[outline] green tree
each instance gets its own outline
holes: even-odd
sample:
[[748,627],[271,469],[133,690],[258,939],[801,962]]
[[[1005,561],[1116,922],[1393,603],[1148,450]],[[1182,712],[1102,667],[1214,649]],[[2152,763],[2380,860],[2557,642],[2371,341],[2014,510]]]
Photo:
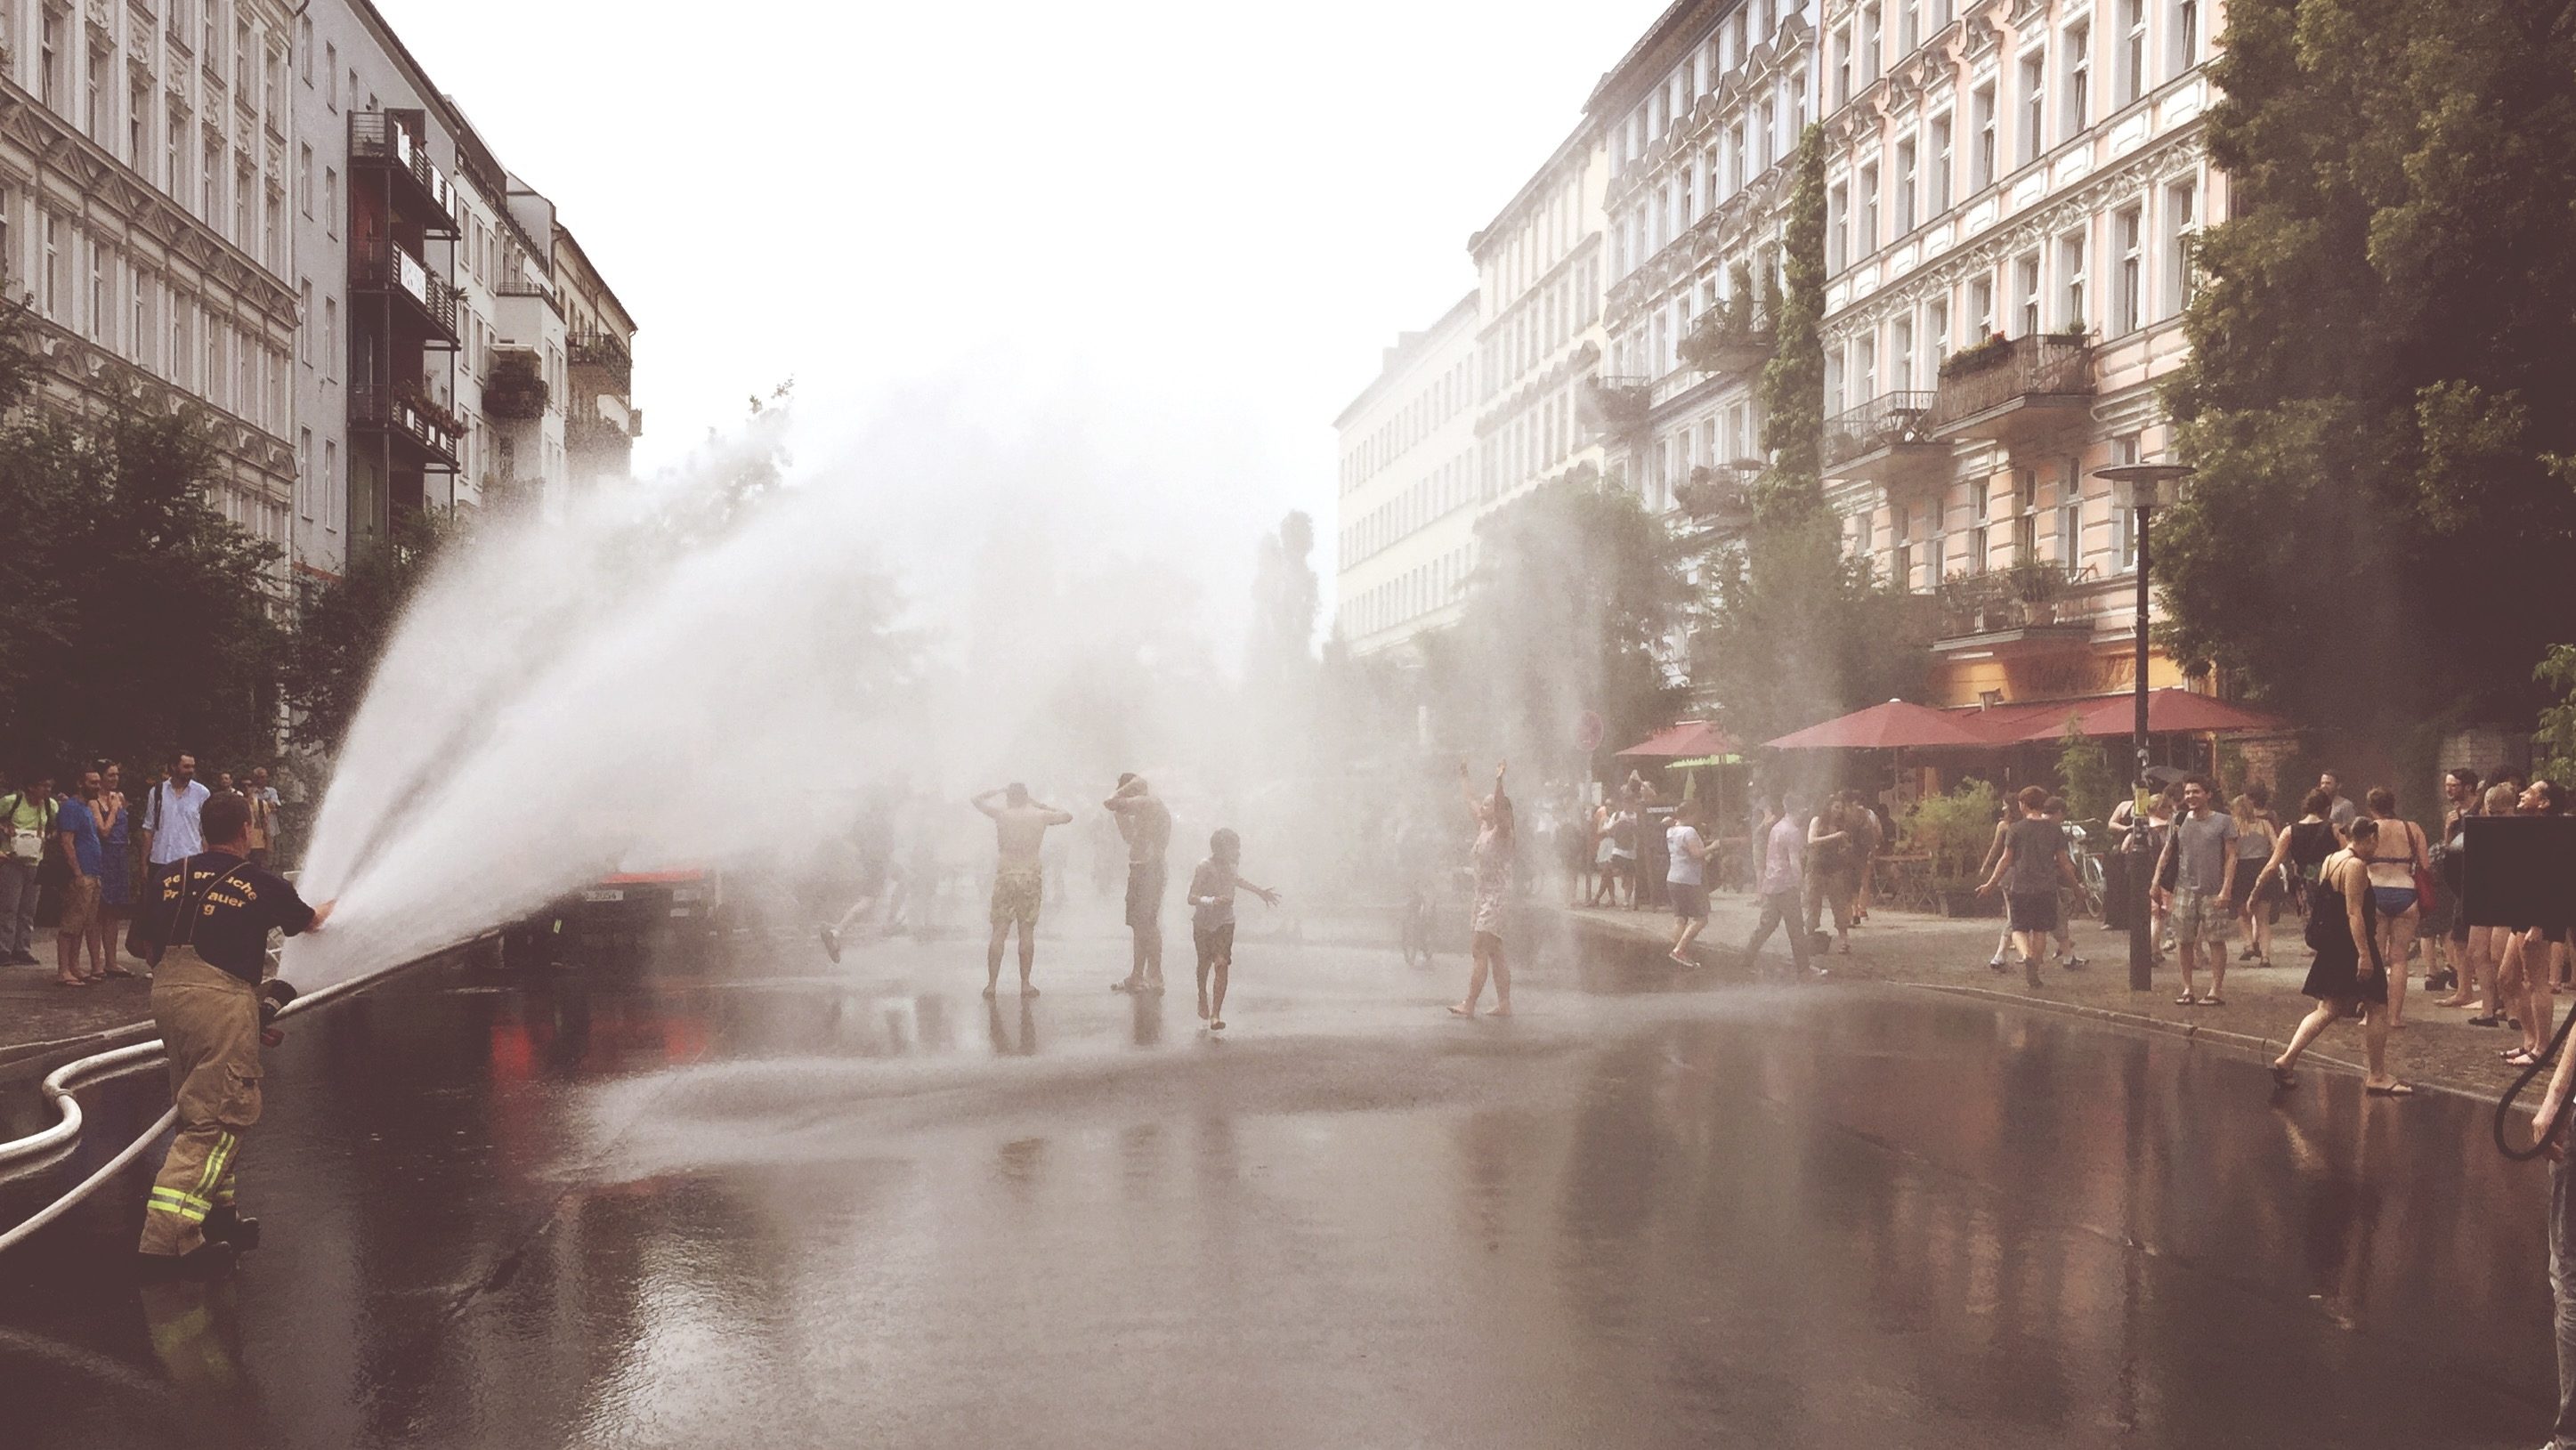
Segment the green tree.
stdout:
[[2552,647],[2534,672],[2536,681],[2548,689],[2552,702],[2542,709],[2534,736],[2534,775],[2564,785],[2576,782],[2576,645],[2560,644]]
[[1675,544],[1661,519],[1646,510],[1631,491],[1615,485],[1562,481],[1543,485],[1499,509],[1480,525],[1480,563],[1470,582],[1461,624],[1451,637],[1425,642],[1427,685],[1449,744],[1522,759],[1531,771],[1554,770],[1574,753],[1580,716],[1597,710],[1619,744],[1671,719],[1683,698],[1663,658],[1692,597]]
[[1781,262],[1787,289],[1776,304],[1777,348],[1757,387],[1769,464],[1753,489],[1753,518],[1740,547],[1719,547],[1703,565],[1703,620],[1692,641],[1692,676],[1714,698],[1729,733],[1752,744],[1865,703],[1920,691],[1928,658],[1930,619],[1921,602],[1878,579],[1869,561],[1844,555],[1838,524],[1822,492],[1824,244],[1823,142],[1812,126],[1801,140]]
[[219,465],[206,433],[191,421],[119,406],[78,419],[33,405],[38,372],[27,360],[24,310],[12,306],[0,325],[0,422],[0,584],[11,606],[0,614],[0,735],[45,764],[101,754],[132,762],[158,761],[174,746],[237,761],[263,759],[274,752],[281,601],[272,584],[280,552],[229,523],[206,499]]
[[2118,796],[2118,777],[2110,762],[2109,753],[2099,741],[2083,734],[2076,720],[2070,717],[2062,741],[2058,761],[2058,772],[2069,807],[2069,818],[2080,821],[2105,821]]
[[367,686],[404,612],[457,530],[446,515],[423,512],[400,516],[382,546],[362,551],[336,580],[300,582],[297,624],[288,646],[284,678],[286,698],[296,713],[294,734],[302,742],[335,752],[362,701]]
[[[2228,213],[2197,248],[2203,283],[2186,317],[2192,357],[2164,389],[2184,457],[2200,469],[2190,500],[2157,518],[2155,559],[2177,652],[2230,667],[2294,716],[2365,731],[2522,716],[2539,703],[2530,668],[2576,606],[2576,575],[2562,567],[2576,532],[2576,412],[2563,405],[2576,366],[2576,254],[2563,240],[2576,196],[2576,7],[2564,0],[2247,0],[2230,6],[2228,45],[2212,68],[2224,98],[2210,113],[2209,153],[2230,175]],[[2373,642],[2360,670],[2349,641]]]

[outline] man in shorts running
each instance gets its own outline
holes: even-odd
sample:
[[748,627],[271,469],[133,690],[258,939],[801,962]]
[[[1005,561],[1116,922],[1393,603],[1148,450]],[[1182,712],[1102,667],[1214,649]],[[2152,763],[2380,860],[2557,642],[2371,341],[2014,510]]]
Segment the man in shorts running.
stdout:
[[1116,792],[1104,802],[1129,850],[1125,897],[1125,920],[1134,938],[1131,972],[1113,991],[1159,993],[1163,990],[1161,905],[1166,892],[1168,851],[1173,819],[1167,807],[1151,793],[1146,779],[1131,773],[1121,775]]
[[1047,828],[1072,822],[1071,814],[1033,801],[1024,784],[1014,782],[1002,789],[981,794],[972,801],[974,808],[992,818],[997,829],[998,861],[989,914],[992,929],[988,950],[988,983],[983,995],[995,997],[1005,945],[1014,924],[1019,929],[1018,954],[1022,996],[1039,995],[1030,980],[1035,950],[1034,931],[1043,901],[1044,883],[1040,852]]

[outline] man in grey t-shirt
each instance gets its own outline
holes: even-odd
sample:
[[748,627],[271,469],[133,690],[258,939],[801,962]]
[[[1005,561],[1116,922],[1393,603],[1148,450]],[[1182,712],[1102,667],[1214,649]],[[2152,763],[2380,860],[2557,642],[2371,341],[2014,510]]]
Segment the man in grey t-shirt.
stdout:
[[2339,838],[2345,836],[2351,824],[2359,816],[2359,807],[2351,800],[2341,795],[2337,776],[2331,772],[2321,773],[2317,787],[2332,799],[2326,816]]
[[[2207,779],[2194,775],[2183,782],[2184,814],[2173,824],[2154,876],[2159,900],[2167,904],[2171,929],[2179,945],[2183,986],[2180,1005],[2222,1005],[2229,912],[2227,901],[2237,863],[2238,827],[2232,815],[2211,810],[2214,793]],[[2212,983],[2206,998],[2195,995],[2194,972],[2204,951],[2209,959]]]

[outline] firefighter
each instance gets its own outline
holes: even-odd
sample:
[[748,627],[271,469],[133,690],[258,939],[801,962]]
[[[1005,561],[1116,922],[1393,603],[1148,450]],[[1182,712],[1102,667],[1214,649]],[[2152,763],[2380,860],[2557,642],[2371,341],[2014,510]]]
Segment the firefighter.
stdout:
[[250,803],[236,794],[208,800],[201,821],[207,849],[174,866],[159,883],[138,927],[154,966],[151,1000],[169,1068],[178,1127],[174,1142],[151,1190],[139,1246],[146,1272],[196,1271],[229,1263],[235,1251],[257,1246],[257,1220],[238,1215],[234,1200],[240,1138],[260,1116],[261,1047],[265,1019],[294,994],[282,981],[262,984],[271,929],[291,935],[323,927],[332,906],[308,907],[285,879],[248,860]]

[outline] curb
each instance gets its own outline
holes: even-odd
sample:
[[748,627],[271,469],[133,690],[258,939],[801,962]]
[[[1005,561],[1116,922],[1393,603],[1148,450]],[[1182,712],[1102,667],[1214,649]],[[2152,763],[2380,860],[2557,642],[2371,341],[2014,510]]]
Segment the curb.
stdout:
[[119,1046],[150,1037],[155,1031],[154,1022],[144,1020],[65,1038],[0,1046],[0,1079],[13,1075],[16,1071],[70,1049],[97,1050]]

